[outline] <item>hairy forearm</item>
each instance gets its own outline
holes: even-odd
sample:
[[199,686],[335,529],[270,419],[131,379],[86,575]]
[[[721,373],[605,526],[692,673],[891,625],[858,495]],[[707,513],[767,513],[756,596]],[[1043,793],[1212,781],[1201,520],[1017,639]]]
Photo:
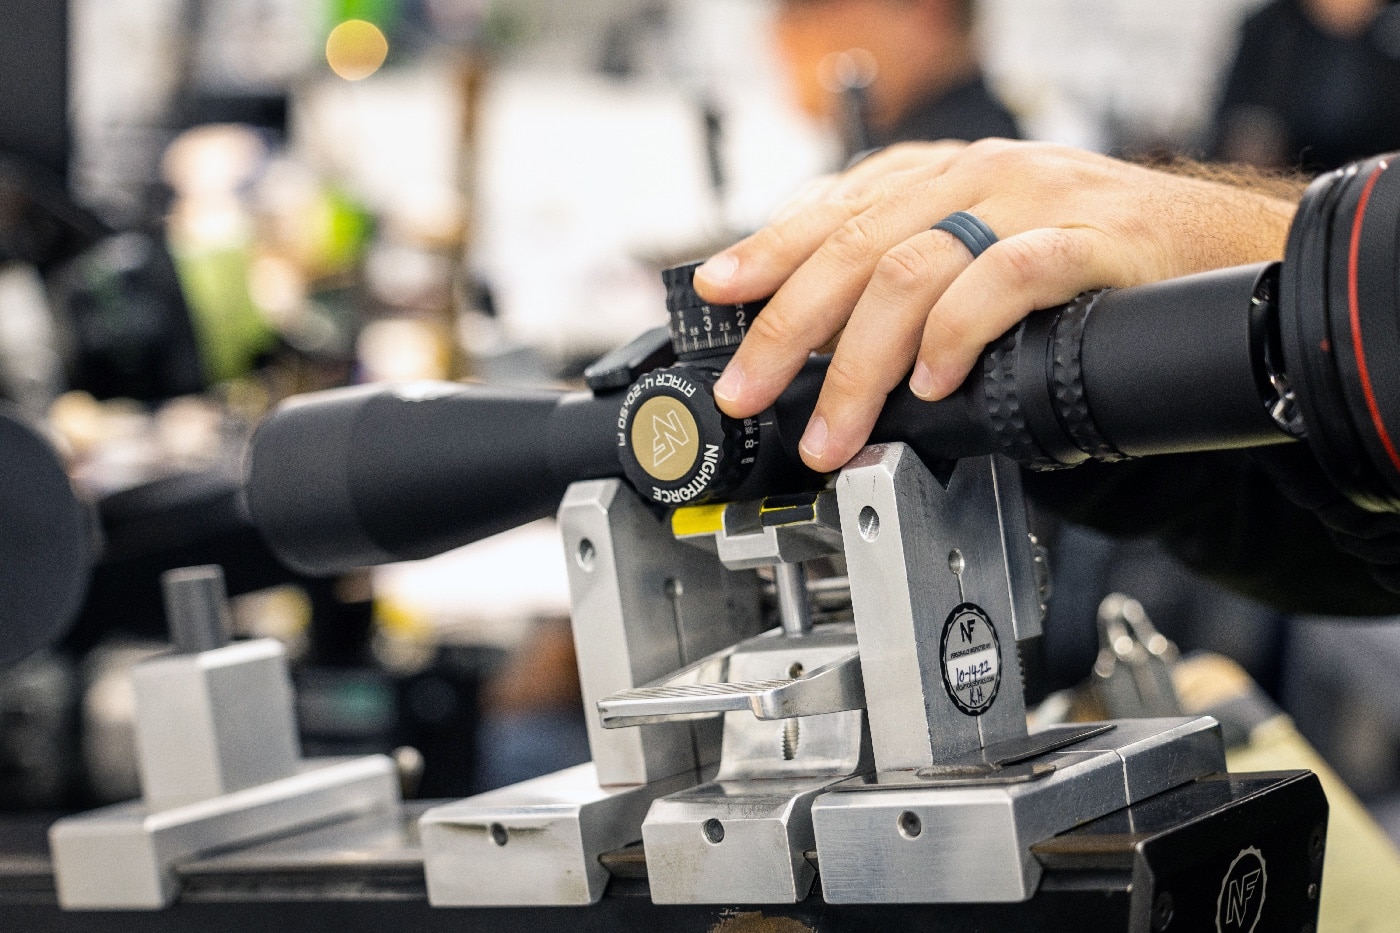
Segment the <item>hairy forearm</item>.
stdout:
[[1261,168],[1245,164],[1204,162],[1174,154],[1135,160],[1140,164],[1176,175],[1227,185],[1296,204],[1311,181],[1311,177],[1300,172]]
[[[1312,179],[1302,173],[1260,168],[1244,164],[1203,162],[1177,155],[1137,160],[1140,165],[1199,183],[1220,214],[1218,230],[1210,236],[1201,236],[1201,252],[1212,257],[1219,254],[1219,239],[1230,240],[1239,262],[1282,259],[1289,229],[1300,199]],[[1208,265],[1213,261],[1202,255],[1202,265]]]

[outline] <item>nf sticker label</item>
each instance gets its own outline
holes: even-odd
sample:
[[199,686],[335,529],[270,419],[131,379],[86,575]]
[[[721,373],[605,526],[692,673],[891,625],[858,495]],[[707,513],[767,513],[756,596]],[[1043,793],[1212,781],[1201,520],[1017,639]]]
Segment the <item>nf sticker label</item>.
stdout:
[[1252,846],[1241,851],[1232,862],[1223,880],[1217,901],[1216,930],[1220,933],[1252,933],[1260,918],[1265,898],[1267,879],[1266,866],[1261,852]]
[[964,713],[975,716],[985,713],[995,701],[1000,684],[1001,664],[999,641],[994,627],[986,614],[974,603],[962,603],[954,609],[945,623],[941,639],[940,651],[943,680],[950,699]]

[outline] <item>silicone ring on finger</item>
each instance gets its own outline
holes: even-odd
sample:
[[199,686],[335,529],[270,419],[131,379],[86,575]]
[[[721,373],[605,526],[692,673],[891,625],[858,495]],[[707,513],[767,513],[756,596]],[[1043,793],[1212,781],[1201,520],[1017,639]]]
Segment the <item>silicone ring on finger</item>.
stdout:
[[947,232],[956,237],[969,251],[975,260],[987,249],[998,241],[998,237],[987,224],[970,212],[958,210],[939,221],[931,229]]

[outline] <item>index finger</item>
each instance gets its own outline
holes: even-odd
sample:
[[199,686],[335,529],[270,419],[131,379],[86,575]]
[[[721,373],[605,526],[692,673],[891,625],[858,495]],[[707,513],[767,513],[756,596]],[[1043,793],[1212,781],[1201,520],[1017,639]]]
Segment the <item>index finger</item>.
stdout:
[[[958,176],[949,172],[896,176],[885,197],[841,225],[788,277],[750,328],[713,389],[720,408],[732,417],[749,417],[770,406],[801,369],[811,351],[821,346],[847,323],[882,258],[892,248],[927,229],[930,223],[956,208],[976,203],[985,184],[976,176]],[[850,387],[862,396],[873,393],[878,377],[854,381]]]

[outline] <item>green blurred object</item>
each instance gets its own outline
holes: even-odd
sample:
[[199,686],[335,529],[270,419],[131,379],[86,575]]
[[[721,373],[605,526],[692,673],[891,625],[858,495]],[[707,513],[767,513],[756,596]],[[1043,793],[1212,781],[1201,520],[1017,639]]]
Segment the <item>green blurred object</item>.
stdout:
[[329,0],[327,7],[327,31],[340,23],[352,20],[364,20],[374,24],[387,34],[398,22],[401,15],[401,0]]
[[345,270],[356,264],[362,256],[373,231],[373,218],[360,202],[344,191],[332,188],[323,192],[322,203],[318,206],[322,214],[319,248],[319,258],[324,268],[335,270]]
[[275,343],[275,332],[254,306],[248,287],[250,252],[248,248],[236,245],[214,249],[181,249],[177,246],[172,251],[194,326],[206,375],[211,383],[223,382],[252,371],[261,355],[271,350]]

